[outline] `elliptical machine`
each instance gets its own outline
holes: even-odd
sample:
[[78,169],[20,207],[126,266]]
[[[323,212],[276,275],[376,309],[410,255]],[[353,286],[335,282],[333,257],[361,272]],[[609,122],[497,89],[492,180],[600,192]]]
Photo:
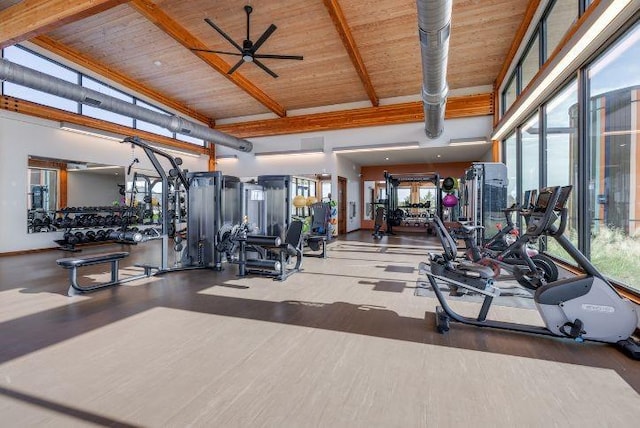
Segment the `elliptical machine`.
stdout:
[[[616,344],[633,359],[640,359],[640,344],[631,337],[638,324],[638,316],[633,303],[622,297],[595,267],[563,234],[567,224],[568,211],[565,206],[566,200],[561,200],[562,187],[548,187],[541,190],[530,216],[527,230],[528,234],[540,236],[544,234],[555,239],[566,252],[575,260],[585,273],[572,278],[563,279],[546,284],[537,289],[534,295],[534,301],[546,327],[490,320],[486,320],[489,309],[494,298],[500,295],[500,290],[490,285],[483,289],[426,271],[421,267],[421,273],[426,274],[429,282],[441,306],[436,306],[436,328],[442,334],[449,330],[451,321],[477,326],[567,338],[580,342],[587,340]],[[484,296],[484,300],[477,318],[462,316],[451,309],[436,281],[442,281],[453,286],[468,289]],[[554,225],[560,219],[559,227]]]

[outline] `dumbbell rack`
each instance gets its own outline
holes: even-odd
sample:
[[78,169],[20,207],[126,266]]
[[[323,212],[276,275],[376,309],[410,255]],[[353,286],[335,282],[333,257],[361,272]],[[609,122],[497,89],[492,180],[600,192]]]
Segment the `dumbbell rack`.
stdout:
[[30,209],[27,216],[28,224],[28,233],[34,233],[54,231],[57,230],[53,224],[52,225],[52,220],[55,216],[55,211],[50,210],[38,209]]
[[415,203],[410,205],[400,206],[398,208],[405,210],[405,215],[402,220],[400,226],[409,227],[422,227],[426,228],[430,227],[430,223],[436,210],[428,203]]
[[63,239],[54,240],[59,246],[59,250],[74,252],[81,251],[75,247],[79,244],[87,244],[117,241],[109,238],[111,232],[118,230],[123,231],[139,222],[137,214],[137,209],[124,206],[105,206],[103,207],[92,207],[66,208],[56,211],[56,217],[53,222],[54,226],[64,231]]

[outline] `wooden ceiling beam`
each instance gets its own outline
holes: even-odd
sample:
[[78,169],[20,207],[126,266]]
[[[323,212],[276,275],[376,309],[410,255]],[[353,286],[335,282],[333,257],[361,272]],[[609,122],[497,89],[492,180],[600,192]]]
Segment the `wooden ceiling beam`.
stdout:
[[193,144],[141,130],[131,128],[121,125],[46,106],[28,101],[8,96],[2,96],[0,99],[0,110],[5,110],[45,119],[55,121],[66,122],[108,132],[126,136],[133,135],[138,136],[146,140],[178,149],[186,150],[200,154],[207,154],[210,149]]
[[213,53],[196,52],[191,49],[210,49],[207,45],[190,33],[176,21],[159,8],[156,4],[149,0],[132,0],[129,4],[136,10],[163,31],[192,52],[211,67],[217,71],[280,117],[286,116],[286,111],[283,106],[278,103],[238,72],[234,72],[232,75],[227,74],[231,66],[219,56]]
[[379,105],[379,99],[375,92],[375,90],[360,53],[357,47],[349,26],[347,22],[338,0],[323,0],[329,14],[333,22],[347,52],[351,60],[373,106],[376,107]]
[[[343,129],[352,128],[418,122],[424,121],[423,104],[418,101],[391,105],[313,114],[266,120],[220,125],[216,126],[217,130],[242,138],[279,135],[297,133]],[[492,93],[481,94],[448,98],[445,114],[446,119],[491,115],[494,107]]]
[[30,40],[33,43],[40,47],[58,55],[76,64],[92,71],[132,90],[148,97],[164,105],[202,122],[211,126],[214,122],[212,118],[195,110],[190,108],[186,105],[164,95],[121,73],[113,70],[107,66],[45,35],[41,35]]
[[13,45],[72,22],[104,11],[125,2],[125,0],[79,0],[75,1],[61,0],[24,0],[0,12],[0,49]]

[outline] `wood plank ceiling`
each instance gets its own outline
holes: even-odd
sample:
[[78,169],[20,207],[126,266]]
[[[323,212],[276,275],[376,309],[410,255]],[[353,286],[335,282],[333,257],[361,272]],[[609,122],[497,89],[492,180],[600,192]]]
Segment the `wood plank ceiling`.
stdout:
[[[304,61],[263,59],[264,63],[281,77],[275,79],[253,64],[244,63],[231,78],[213,68],[226,70],[238,60],[236,56],[205,54],[206,62],[184,46],[200,43],[207,49],[230,51],[235,49],[203,20],[209,18],[241,44],[246,32],[245,1],[179,0],[133,0],[47,31],[46,35],[49,39],[76,52],[88,61],[93,61],[173,101],[187,110],[197,111],[199,120],[205,117],[216,120],[271,113],[273,118],[285,116],[287,110],[324,107],[336,104],[360,102],[359,107],[376,105],[378,99],[419,95],[422,80],[415,0],[252,0],[251,37],[254,42],[272,22],[279,27],[260,49],[260,53],[303,55]],[[451,90],[493,84],[524,15],[529,0],[454,0],[448,74],[448,82]],[[0,11],[16,7],[16,1],[0,0]]]

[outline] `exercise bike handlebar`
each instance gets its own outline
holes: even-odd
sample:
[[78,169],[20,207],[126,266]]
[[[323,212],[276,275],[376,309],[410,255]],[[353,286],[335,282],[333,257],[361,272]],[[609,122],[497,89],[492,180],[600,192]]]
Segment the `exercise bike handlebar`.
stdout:
[[[555,208],[561,193],[561,187],[557,186],[553,187],[548,187],[541,190],[535,207],[530,216],[534,217],[535,213],[538,213],[544,210],[542,215],[538,221],[530,221],[530,225],[527,229],[526,234],[530,236],[540,236],[550,227],[557,218],[555,214]],[[545,206],[542,205],[543,201],[543,196],[549,193],[551,193],[547,201]]]
[[[502,260],[511,254],[516,252],[522,255],[523,259],[529,264],[529,258],[526,253],[526,251],[522,251],[531,238],[538,237],[548,229],[557,218],[554,213],[554,209],[560,195],[560,187],[553,187],[540,190],[540,195],[551,193],[546,205],[544,208],[544,212],[541,216],[538,214],[539,221],[530,221],[530,225],[524,234],[521,234],[519,238],[496,256],[496,260]],[[536,212],[535,208],[528,213],[532,218]]]
[[559,236],[564,235],[568,221],[567,222],[568,214],[568,209],[563,207],[560,211],[560,223],[558,227],[556,228],[552,228],[548,231],[548,235],[555,237]]

